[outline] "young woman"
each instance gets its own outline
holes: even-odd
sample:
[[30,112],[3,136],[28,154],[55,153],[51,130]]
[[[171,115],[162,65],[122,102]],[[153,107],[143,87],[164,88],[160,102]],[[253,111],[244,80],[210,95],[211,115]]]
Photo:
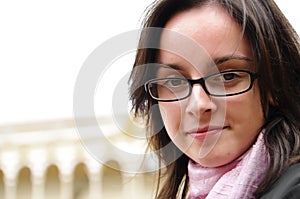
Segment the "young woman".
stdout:
[[[295,198],[300,196],[300,118],[300,51],[299,38],[273,0],[162,0],[156,2],[149,11],[144,24],[150,31],[141,35],[140,43],[131,77],[131,97],[135,114],[145,116],[149,130],[149,146],[158,153],[159,161],[166,166],[160,172],[156,198]],[[156,27],[155,32],[149,27]]]

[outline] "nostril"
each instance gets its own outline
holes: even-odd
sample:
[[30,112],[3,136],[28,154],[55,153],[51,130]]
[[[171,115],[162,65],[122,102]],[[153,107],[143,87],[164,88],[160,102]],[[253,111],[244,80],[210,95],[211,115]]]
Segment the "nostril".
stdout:
[[216,104],[212,101],[211,96],[206,93],[201,85],[194,85],[190,96],[188,99],[189,100],[186,108],[186,112],[191,115],[194,115],[195,117],[199,117],[203,114],[205,114],[213,112],[215,109],[216,111]]

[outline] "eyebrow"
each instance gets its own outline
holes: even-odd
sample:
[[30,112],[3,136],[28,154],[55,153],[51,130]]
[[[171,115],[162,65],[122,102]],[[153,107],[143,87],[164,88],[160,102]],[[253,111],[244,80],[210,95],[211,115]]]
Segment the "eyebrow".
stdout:
[[[214,59],[210,65],[215,66],[213,65],[218,65],[228,61],[235,60],[240,60],[249,62],[253,62],[254,61],[250,58],[245,56],[239,55],[227,55],[229,56],[225,56],[218,58]],[[159,64],[159,67],[164,68],[170,68],[176,70],[184,70],[184,67],[176,64],[171,64],[172,63],[168,64]]]
[[158,66],[161,68],[170,68],[176,70],[183,70],[183,67],[179,65],[175,64],[159,64]]
[[241,60],[249,62],[253,62],[253,60],[248,57],[240,55],[229,55],[231,56],[226,56],[214,59],[214,64],[218,65],[231,60]]

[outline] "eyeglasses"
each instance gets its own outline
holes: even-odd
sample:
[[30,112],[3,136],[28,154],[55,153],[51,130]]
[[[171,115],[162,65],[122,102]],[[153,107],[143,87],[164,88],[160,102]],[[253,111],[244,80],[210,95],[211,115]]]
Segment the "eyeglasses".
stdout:
[[248,91],[252,88],[254,80],[259,76],[257,74],[247,70],[228,70],[217,73],[211,74],[196,80],[192,79],[188,79],[180,77],[174,77],[158,78],[152,79],[148,81],[144,84],[145,89],[150,95],[154,100],[165,102],[169,102],[182,100],[187,98],[191,95],[192,91],[193,85],[200,84],[208,95],[218,97],[224,97],[242,94]]

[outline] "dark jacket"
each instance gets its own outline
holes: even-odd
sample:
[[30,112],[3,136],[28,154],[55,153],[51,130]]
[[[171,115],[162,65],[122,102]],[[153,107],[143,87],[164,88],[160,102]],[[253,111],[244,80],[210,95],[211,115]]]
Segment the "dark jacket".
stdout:
[[298,163],[292,166],[285,172],[283,174],[271,188],[269,192],[264,195],[261,199],[300,199],[300,163]]

